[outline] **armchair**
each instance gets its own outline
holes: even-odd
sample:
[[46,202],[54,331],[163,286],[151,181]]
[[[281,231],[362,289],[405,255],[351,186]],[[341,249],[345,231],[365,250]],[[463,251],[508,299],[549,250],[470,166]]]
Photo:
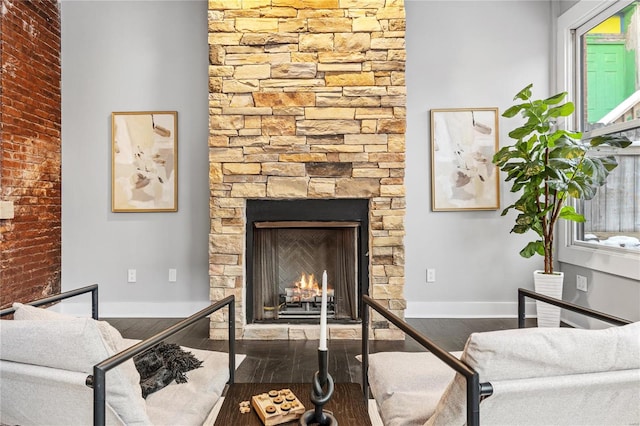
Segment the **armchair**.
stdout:
[[[133,424],[139,425],[162,424],[202,424],[213,411],[226,383],[233,383],[236,363],[235,344],[234,297],[230,296],[207,307],[167,329],[143,341],[124,340],[119,332],[104,321],[98,321],[98,286],[96,284],[64,293],[0,311],[0,317],[14,313],[15,320],[0,320],[0,424],[45,424],[76,425]],[[131,359],[197,321],[224,307],[229,308],[229,353],[184,348],[203,361],[202,367],[187,373],[188,382],[180,385],[173,383],[145,399],[141,397],[140,378]],[[92,294],[92,318],[73,318],[46,310],[33,308],[86,293]]]
[[368,332],[369,310],[363,309],[363,325],[362,358],[364,398],[368,398],[370,387],[385,426],[432,425],[526,424],[638,424],[640,420],[640,322],[635,323],[526,290],[519,289],[519,327],[524,327],[524,297],[534,298],[620,326],[602,330],[554,329],[518,329],[471,334],[462,353],[449,353],[366,295],[362,302],[376,311],[431,352],[369,354]]

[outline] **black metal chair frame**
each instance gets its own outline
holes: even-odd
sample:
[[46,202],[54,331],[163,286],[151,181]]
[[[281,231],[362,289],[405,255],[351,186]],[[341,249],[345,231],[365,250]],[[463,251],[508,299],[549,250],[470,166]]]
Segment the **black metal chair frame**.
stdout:
[[[466,364],[443,349],[431,340],[423,335],[369,296],[365,294],[362,299],[362,381],[363,395],[366,401],[369,397],[368,369],[369,365],[369,324],[370,320],[368,306],[372,308],[430,352],[466,379],[467,415],[467,426],[479,426],[479,405],[482,398],[491,395],[493,391],[490,383],[480,383],[478,373]],[[519,288],[518,293],[518,328],[525,328],[525,301],[526,297],[544,302],[603,321],[616,325],[624,325],[632,323],[630,321],[568,302],[543,295],[530,290]]]
[[[105,407],[106,385],[106,372],[126,361],[143,352],[201,319],[228,305],[228,311],[229,374],[229,384],[233,384],[235,380],[235,299],[233,295],[216,302],[165,330],[134,345],[104,360],[93,367],[93,375],[87,376],[86,385],[94,389],[94,426],[104,426],[106,418]],[[24,304],[35,306],[41,306],[90,292],[92,296],[92,318],[98,320],[98,284],[91,285],[27,303]],[[0,311],[0,317],[14,313],[15,308],[7,308]]]

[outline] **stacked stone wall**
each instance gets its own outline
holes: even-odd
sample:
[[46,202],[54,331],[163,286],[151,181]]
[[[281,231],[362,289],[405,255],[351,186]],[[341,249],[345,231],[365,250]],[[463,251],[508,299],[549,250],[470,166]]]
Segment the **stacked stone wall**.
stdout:
[[[244,338],[306,338],[314,332],[298,327],[245,327],[243,295],[245,264],[245,199],[309,199],[364,198],[370,200],[370,279],[368,293],[402,317],[406,306],[403,294],[404,285],[405,143],[406,92],[405,81],[405,13],[403,0],[210,0],[208,14],[209,36],[209,164],[211,233],[210,238],[210,298],[215,301],[231,294],[236,295],[238,335]],[[374,337],[379,339],[400,338],[400,334],[381,318],[374,315],[373,327]],[[226,338],[226,314],[220,312],[211,319],[211,338]],[[330,338],[352,338],[358,335],[358,328],[330,328]]]

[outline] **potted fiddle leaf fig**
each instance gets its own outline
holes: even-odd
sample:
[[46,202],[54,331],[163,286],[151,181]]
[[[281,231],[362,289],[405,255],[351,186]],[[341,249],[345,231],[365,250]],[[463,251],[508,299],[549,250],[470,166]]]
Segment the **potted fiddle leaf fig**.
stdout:
[[[563,92],[542,100],[532,100],[532,83],[513,97],[517,103],[506,110],[501,116],[511,118],[520,113],[526,122],[508,134],[516,142],[500,149],[494,156],[493,161],[506,175],[506,182],[512,182],[511,192],[522,194],[518,200],[503,210],[503,216],[513,209],[519,212],[511,232],[521,234],[532,231],[538,236],[520,251],[521,256],[528,258],[537,254],[544,257],[544,271],[534,271],[534,282],[537,291],[549,294],[548,289],[554,290],[550,295],[561,299],[563,273],[554,271],[554,244],[557,220],[561,219],[583,223],[585,218],[566,202],[568,198],[587,200],[594,198],[598,188],[604,184],[608,175],[618,164],[613,156],[590,155],[592,148],[603,146],[623,148],[632,143],[628,138],[621,136],[598,136],[585,141],[581,133],[565,130],[557,126],[557,119],[571,115],[575,108],[573,102],[563,102],[568,93]],[[559,324],[559,309],[556,317]],[[537,319],[540,326],[540,311]],[[551,321],[556,325],[556,319]]]

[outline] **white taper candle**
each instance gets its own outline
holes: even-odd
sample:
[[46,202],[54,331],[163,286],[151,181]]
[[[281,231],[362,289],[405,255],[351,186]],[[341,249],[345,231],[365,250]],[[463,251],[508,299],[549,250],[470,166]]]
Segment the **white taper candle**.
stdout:
[[319,350],[327,351],[327,274],[326,269],[323,273],[322,280],[321,308],[320,327],[320,335]]

